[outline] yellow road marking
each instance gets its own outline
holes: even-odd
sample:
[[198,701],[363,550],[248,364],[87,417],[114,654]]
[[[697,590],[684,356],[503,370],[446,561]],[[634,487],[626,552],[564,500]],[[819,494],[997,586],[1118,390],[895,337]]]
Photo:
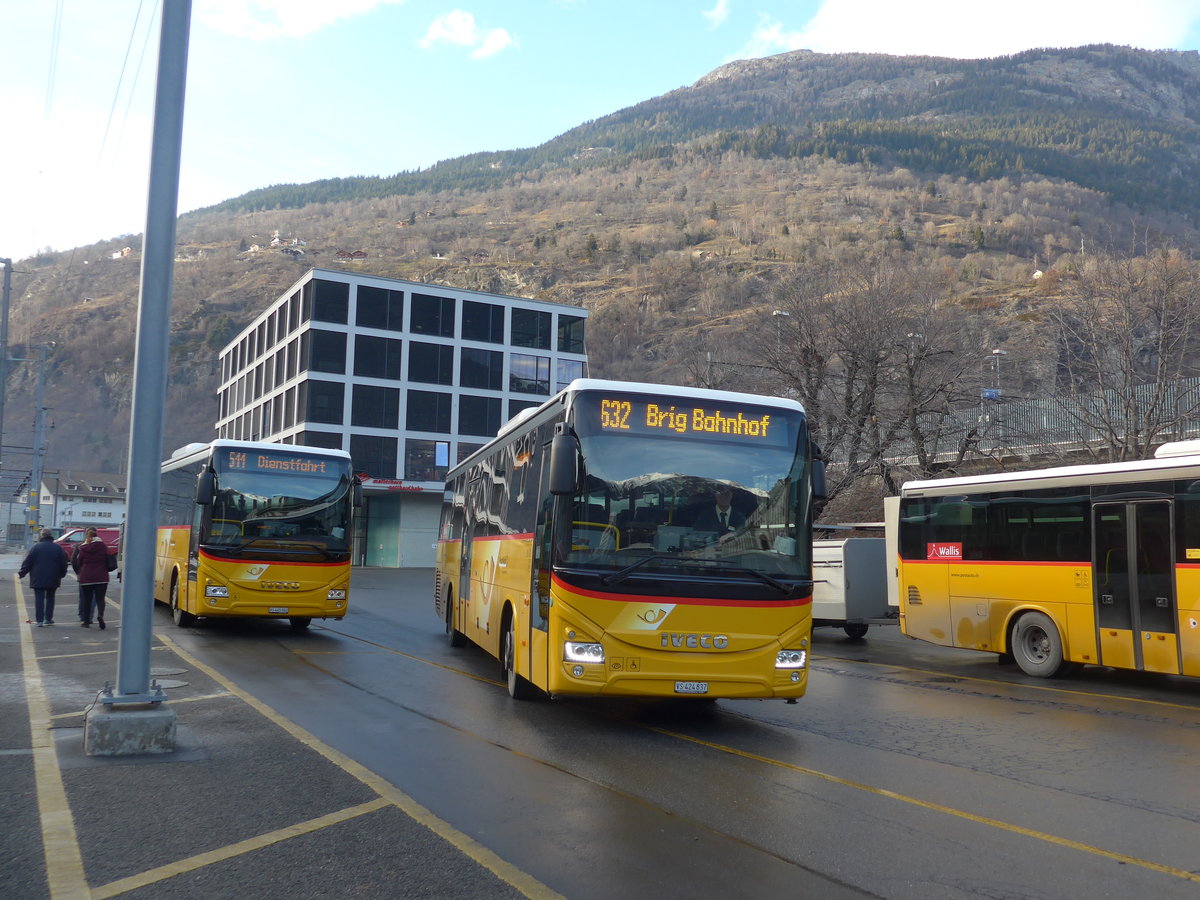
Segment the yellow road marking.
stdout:
[[795,772],[831,783],[902,802],[907,804],[1075,850],[1193,882],[1200,882],[1200,874],[1111,851],[1080,842],[995,819],[983,816],[836,776],[823,772],[654,726],[645,726],[648,730],[724,753]]
[[566,900],[562,896],[437,816],[374,772],[327,744],[243,690],[230,680],[185,651],[167,635],[159,634],[158,638],[183,660],[205,673],[272,722],[349,774],[368,786],[383,798],[429,830],[441,837],[465,855],[532,900]]
[[162,866],[94,888],[91,894],[92,900],[103,900],[136,889],[247,853],[262,849],[276,843],[323,829],[387,807],[391,805],[385,798],[378,798],[372,801],[289,826],[233,844]]
[[[37,661],[31,631],[25,627],[21,631],[22,656],[36,788],[49,891],[52,900],[86,900],[90,895],[76,833],[50,729],[50,711]],[[13,577],[19,623],[27,620],[27,609],[19,576],[14,572]]]

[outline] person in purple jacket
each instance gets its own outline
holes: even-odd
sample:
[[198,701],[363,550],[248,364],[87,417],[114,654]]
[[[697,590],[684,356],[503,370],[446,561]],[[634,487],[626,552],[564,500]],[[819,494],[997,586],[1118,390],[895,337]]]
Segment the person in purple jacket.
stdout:
[[71,563],[79,584],[79,616],[82,627],[90,627],[94,609],[100,630],[106,627],[104,619],[105,596],[109,580],[108,548],[98,536],[95,527],[87,527],[84,540],[74,551]]

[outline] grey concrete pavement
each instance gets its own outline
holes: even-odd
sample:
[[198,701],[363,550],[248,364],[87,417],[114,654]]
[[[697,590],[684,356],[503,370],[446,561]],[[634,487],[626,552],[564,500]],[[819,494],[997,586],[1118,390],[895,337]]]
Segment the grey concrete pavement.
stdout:
[[209,898],[242,896],[258,898],[379,897],[494,898],[556,896],[437,819],[391,785],[262,706],[175,645],[165,627],[155,633],[151,667],[177,715],[176,747],[172,753],[114,757],[87,756],[84,751],[84,716],[107,681],[115,681],[120,627],[121,586],[113,584],[107,630],[80,627],[76,615],[77,587],[70,575],[59,592],[54,626],[35,627],[32,589],[15,577],[22,554],[0,554],[0,895],[17,900],[80,898]]

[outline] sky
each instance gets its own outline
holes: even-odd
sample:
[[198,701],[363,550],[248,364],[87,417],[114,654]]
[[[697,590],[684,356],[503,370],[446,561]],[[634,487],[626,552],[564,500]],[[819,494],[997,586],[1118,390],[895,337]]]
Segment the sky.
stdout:
[[[580,124],[692,83],[727,62],[800,49],[977,58],[1009,54],[1036,47],[1066,47],[1105,42],[1149,49],[1200,50],[1200,2],[1191,0],[1017,0],[985,5],[942,0],[910,4],[882,0],[475,0],[192,0],[179,206],[181,214],[272,184],[423,169],[441,160],[476,152],[536,146]],[[159,0],[0,0],[0,256],[20,260],[46,248],[62,250],[144,231],[160,16]]]

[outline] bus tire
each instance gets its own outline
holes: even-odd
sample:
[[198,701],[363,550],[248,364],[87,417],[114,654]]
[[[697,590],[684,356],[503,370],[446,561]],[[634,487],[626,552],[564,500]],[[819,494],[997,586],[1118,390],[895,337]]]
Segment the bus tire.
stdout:
[[847,623],[842,627],[848,637],[852,639],[862,639],[867,633],[869,628],[868,624],[862,623]]
[[292,631],[297,632],[302,632],[307,630],[311,623],[311,618],[307,617],[289,617],[289,623]]
[[179,603],[179,588],[178,573],[172,573],[170,592],[170,605],[173,621],[179,627],[184,628],[192,626],[196,621],[196,616],[180,608]]
[[454,602],[453,589],[448,587],[446,597],[445,633],[450,646],[456,648],[465,646],[467,642],[466,636],[455,628],[453,623],[454,607]]
[[1070,664],[1064,662],[1063,644],[1059,633],[1052,620],[1043,613],[1030,611],[1023,614],[1018,618],[1013,629],[1010,649],[1017,664],[1026,674],[1036,677],[1051,678],[1059,676],[1067,670]]
[[515,624],[515,617],[511,613],[506,616],[502,639],[501,652],[502,674],[505,679],[510,696],[517,700],[530,700],[536,697],[537,691],[528,680],[516,673],[515,668],[516,645]]

